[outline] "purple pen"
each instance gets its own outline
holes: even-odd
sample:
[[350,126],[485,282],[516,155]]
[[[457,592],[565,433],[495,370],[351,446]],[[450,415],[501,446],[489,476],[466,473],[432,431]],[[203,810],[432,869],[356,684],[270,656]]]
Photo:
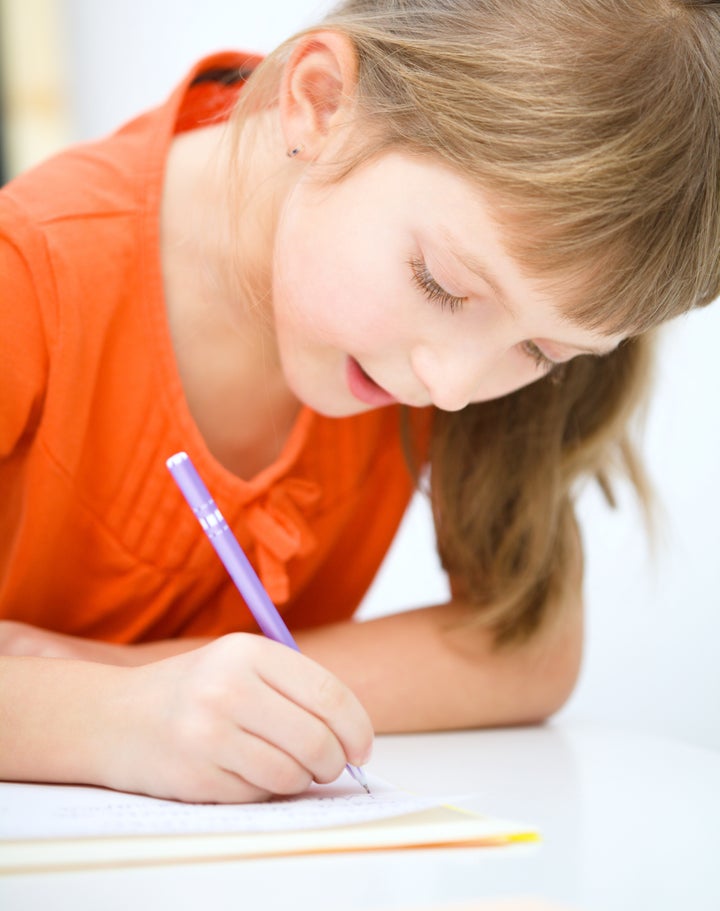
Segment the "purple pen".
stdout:
[[[167,459],[166,465],[239,591],[264,635],[297,651],[299,647],[266,591],[255,571],[199,475],[187,453],[179,452]],[[346,767],[351,776],[370,794],[364,770],[348,763]]]

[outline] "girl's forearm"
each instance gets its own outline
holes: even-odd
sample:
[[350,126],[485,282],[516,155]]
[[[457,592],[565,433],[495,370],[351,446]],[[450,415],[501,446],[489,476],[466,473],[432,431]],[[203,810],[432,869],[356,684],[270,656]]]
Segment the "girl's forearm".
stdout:
[[400,732],[539,723],[559,709],[569,696],[578,677],[582,648],[582,611],[579,604],[568,609],[561,621],[529,644],[509,650],[494,648],[490,633],[473,621],[471,610],[455,602],[394,615],[362,623],[345,623],[296,633],[302,651],[332,671],[355,692],[368,711],[377,733]]
[[199,648],[210,642],[210,638],[184,638],[137,644],[119,644],[87,639],[43,629],[16,621],[0,621],[0,656],[59,658],[90,661],[119,666],[138,666]]
[[134,665],[145,664],[188,652],[202,647],[213,641],[213,637],[197,637],[193,638],[182,638],[137,644],[123,647],[129,650],[126,663]]
[[107,784],[110,761],[118,741],[116,734],[124,716],[122,697],[127,669],[86,661],[25,657],[1,657],[0,662],[0,780],[98,784]]

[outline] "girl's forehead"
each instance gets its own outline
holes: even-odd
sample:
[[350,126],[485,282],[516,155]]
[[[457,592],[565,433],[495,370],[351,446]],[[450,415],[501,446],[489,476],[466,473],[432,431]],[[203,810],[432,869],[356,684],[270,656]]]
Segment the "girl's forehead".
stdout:
[[615,263],[613,252],[599,243],[592,255],[583,249],[573,256],[557,257],[557,247],[567,240],[532,200],[528,202],[466,176],[439,158],[391,148],[364,162],[335,185],[340,191],[340,202],[351,218],[382,220],[416,239],[423,249],[441,256],[465,277],[483,282],[511,312],[530,302],[562,323],[563,335],[578,341],[573,347],[597,354],[607,353],[635,331],[623,325],[618,332],[611,298],[604,290]]

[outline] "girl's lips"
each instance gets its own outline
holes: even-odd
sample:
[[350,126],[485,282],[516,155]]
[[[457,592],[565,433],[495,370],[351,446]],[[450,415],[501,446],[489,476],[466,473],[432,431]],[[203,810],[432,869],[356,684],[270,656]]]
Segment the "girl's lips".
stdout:
[[380,407],[398,402],[393,396],[369,377],[354,358],[348,356],[347,365],[347,379],[349,388],[354,397],[364,403],[376,407]]

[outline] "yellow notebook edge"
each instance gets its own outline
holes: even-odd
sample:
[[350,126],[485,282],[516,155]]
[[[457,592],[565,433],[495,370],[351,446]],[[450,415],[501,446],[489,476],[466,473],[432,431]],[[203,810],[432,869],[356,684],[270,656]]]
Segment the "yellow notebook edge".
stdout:
[[540,834],[531,827],[482,816],[450,807],[437,807],[379,821],[316,829],[252,833],[226,833],[108,836],[0,841],[0,876],[141,866],[215,862],[297,855],[417,849],[499,847],[540,842]]

